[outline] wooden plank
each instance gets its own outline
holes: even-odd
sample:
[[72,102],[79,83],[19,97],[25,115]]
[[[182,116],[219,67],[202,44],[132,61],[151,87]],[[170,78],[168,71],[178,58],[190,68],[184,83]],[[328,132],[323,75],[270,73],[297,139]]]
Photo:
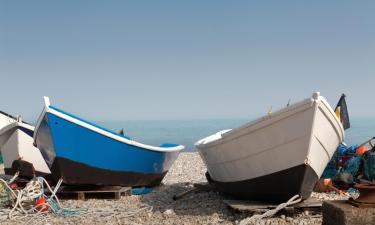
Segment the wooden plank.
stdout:
[[241,200],[227,199],[228,200],[223,200],[223,202],[232,208],[241,211],[252,211],[258,209],[271,209],[277,207],[277,205],[273,204],[266,203],[262,202],[252,201]]
[[104,187],[83,187],[63,186],[57,193],[58,196],[62,197],[66,197],[70,196],[70,198],[81,200],[85,200],[88,198],[96,198],[111,199],[115,199],[117,200],[121,198],[121,195],[130,195],[131,189],[131,187],[110,186]]
[[72,188],[68,187],[70,188],[63,187],[57,192],[60,193],[77,193],[81,192],[90,193],[99,193],[118,192],[126,192],[131,190],[131,187],[104,187],[88,189]]
[[117,200],[119,200],[121,197],[121,192],[116,192],[114,193],[115,197],[113,197]]
[[312,199],[310,200],[308,199],[304,201],[296,204],[292,206],[295,208],[318,208],[322,207],[322,201],[316,200],[312,200]]
[[77,193],[78,195],[78,200],[83,200],[84,202],[85,198],[85,193],[83,192],[79,192]]
[[[266,210],[275,208],[279,205],[277,204],[272,204],[263,202],[253,201],[243,200],[227,199],[222,201],[229,206],[229,207],[239,211],[253,211]],[[301,202],[288,207],[289,212],[295,209],[314,208],[321,208],[322,204],[322,202],[317,200],[308,200]]]
[[71,186],[65,186],[60,188],[59,192],[65,192],[74,193],[83,192],[90,193],[109,192],[117,192],[115,191],[124,192],[128,191],[132,188],[130,187],[112,186],[94,187],[89,187]]

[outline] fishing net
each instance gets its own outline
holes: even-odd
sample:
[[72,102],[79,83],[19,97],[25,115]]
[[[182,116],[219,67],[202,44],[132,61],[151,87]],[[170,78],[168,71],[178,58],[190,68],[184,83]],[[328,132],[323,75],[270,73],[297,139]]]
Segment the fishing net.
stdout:
[[337,171],[336,164],[332,159],[328,164],[323,172],[322,177],[321,175],[321,179],[330,178],[332,178],[336,176],[337,175]]
[[364,163],[364,174],[366,179],[370,181],[374,181],[375,179],[375,152],[369,151],[365,153],[363,157]]
[[7,187],[1,182],[0,183],[0,207],[3,207],[8,206],[12,204],[12,201],[11,194]]
[[353,157],[346,162],[344,172],[349,173],[354,177],[358,177],[357,176],[360,172],[361,167],[362,157],[363,156],[359,155]]

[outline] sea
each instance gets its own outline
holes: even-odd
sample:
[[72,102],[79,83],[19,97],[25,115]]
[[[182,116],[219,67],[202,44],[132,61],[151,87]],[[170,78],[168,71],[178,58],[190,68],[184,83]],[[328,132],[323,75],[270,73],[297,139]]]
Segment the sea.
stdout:
[[[221,130],[235,128],[252,120],[253,119],[245,119],[207,119],[185,120],[137,120],[96,122],[100,125],[114,131],[124,130],[125,135],[130,136],[133,140],[147,144],[158,146],[163,143],[172,143],[184,145],[186,147],[185,151],[196,151],[194,144],[196,141]],[[365,117],[357,117],[355,118],[351,118],[351,127],[346,130],[345,143],[349,146],[355,144],[360,144],[375,136],[375,118]]]
[[[216,132],[226,129],[232,129],[237,127],[252,120],[253,119],[202,119],[188,120],[135,120],[113,121],[93,121],[97,124],[113,131],[118,132],[123,128],[125,134],[134,140],[146,144],[158,146],[163,143],[170,143],[185,145],[185,151],[190,152],[196,151],[194,144],[197,141]],[[375,117],[356,117],[350,119],[351,127],[345,131],[345,143],[349,146],[356,144],[361,144],[375,136]],[[0,163],[2,163],[2,158],[0,153]]]

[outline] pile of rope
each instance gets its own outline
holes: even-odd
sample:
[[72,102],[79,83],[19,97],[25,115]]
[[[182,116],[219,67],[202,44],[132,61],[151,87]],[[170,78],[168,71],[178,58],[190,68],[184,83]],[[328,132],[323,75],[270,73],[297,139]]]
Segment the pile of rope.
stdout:
[[302,200],[299,195],[295,195],[286,202],[284,203],[279,204],[277,207],[271,210],[269,210],[262,214],[253,215],[252,217],[247,218],[240,221],[239,225],[247,225],[251,223],[254,223],[259,220],[264,218],[273,216],[278,212],[288,206],[301,202]]
[[[0,178],[0,194],[0,205],[4,207],[7,205],[12,207],[5,209],[0,210],[0,220],[5,219],[25,218],[31,215],[34,217],[45,214],[51,212],[58,216],[63,217],[78,216],[80,213],[80,211],[76,209],[71,209],[63,208],[60,203],[59,199],[57,198],[56,193],[62,183],[62,179],[59,180],[53,190],[46,180],[42,177],[38,177],[33,179],[26,184],[25,188],[18,190],[13,190],[9,185],[17,178],[18,174],[16,174],[11,180],[7,182]],[[45,190],[48,189],[51,194],[47,197]],[[44,200],[39,202],[40,198]]]
[[[23,221],[23,224],[41,224],[50,218],[47,216],[51,213],[56,216],[65,218],[68,217],[82,216],[89,217],[111,217],[115,216],[118,219],[135,216],[137,214],[143,212],[151,212],[154,208],[147,205],[143,205],[131,208],[127,206],[125,207],[118,206],[114,207],[106,207],[87,209],[71,209],[62,207],[56,194],[62,184],[62,180],[61,178],[53,189],[43,177],[38,177],[33,179],[26,184],[25,188],[18,190],[12,190],[11,185],[18,175],[17,173],[10,181],[6,181],[0,178],[0,221],[4,221],[7,219]],[[37,201],[41,199],[46,199],[42,204]],[[47,197],[46,190],[50,193]]]

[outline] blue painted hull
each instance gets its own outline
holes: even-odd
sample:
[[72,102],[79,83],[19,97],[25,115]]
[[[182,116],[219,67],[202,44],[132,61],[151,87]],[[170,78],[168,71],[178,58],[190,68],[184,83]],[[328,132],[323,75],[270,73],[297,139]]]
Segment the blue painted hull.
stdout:
[[179,151],[153,151],[119,141],[72,122],[62,118],[54,114],[48,112],[43,115],[40,125],[37,128],[34,140],[50,168],[53,176],[56,180],[61,178],[68,184],[101,185],[143,186],[153,186],[159,184],[179,154]]

